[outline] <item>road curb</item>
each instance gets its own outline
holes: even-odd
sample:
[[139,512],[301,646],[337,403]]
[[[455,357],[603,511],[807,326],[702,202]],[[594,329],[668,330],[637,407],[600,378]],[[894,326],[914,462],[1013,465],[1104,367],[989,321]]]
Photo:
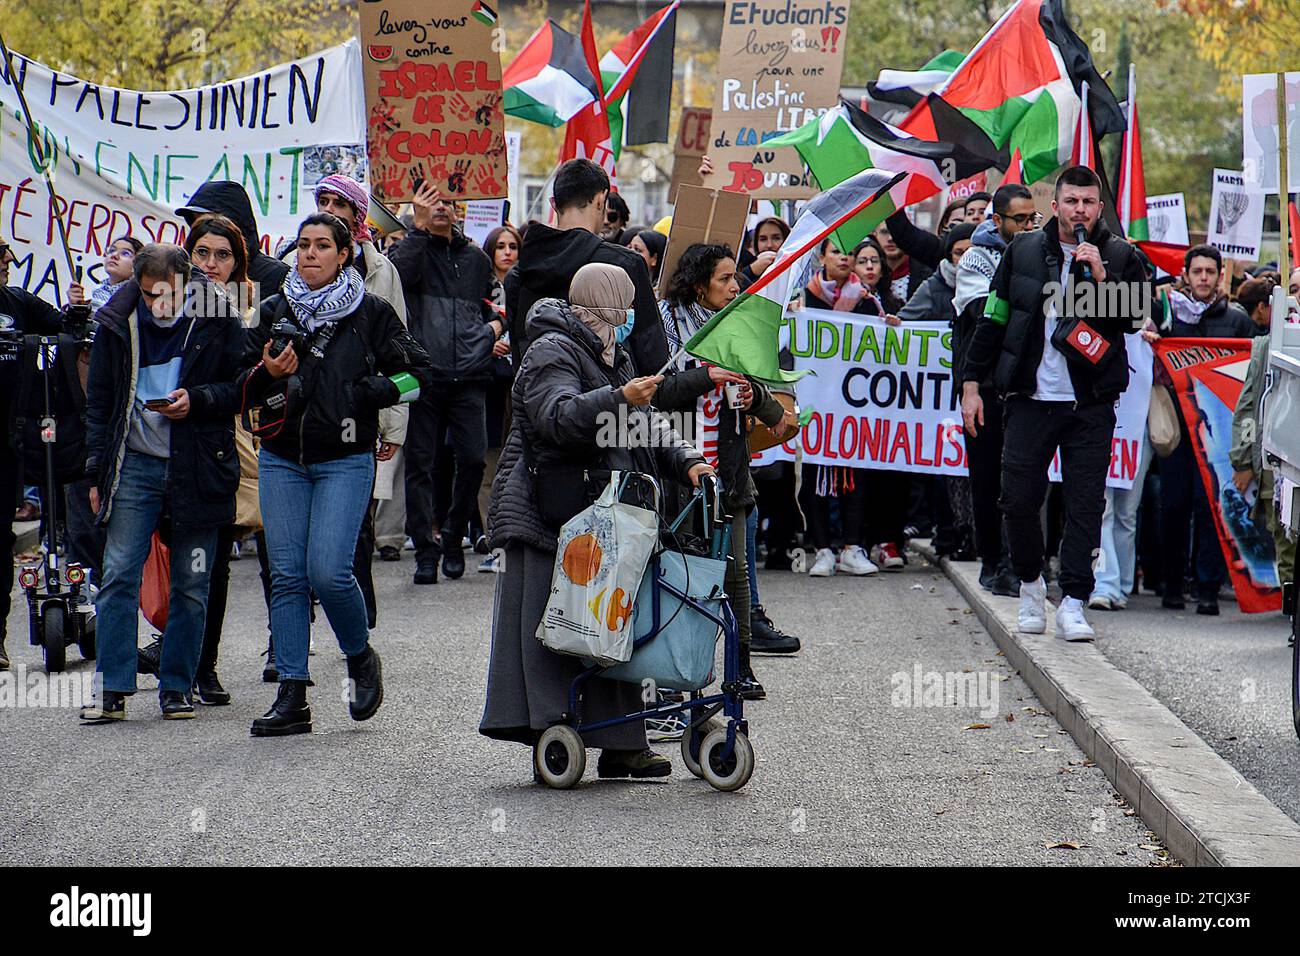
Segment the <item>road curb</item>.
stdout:
[[1047,635],[1020,635],[1016,629],[1017,599],[992,595],[978,586],[979,563],[938,560],[927,542],[912,541],[912,549],[945,572],[1004,654],[1044,705],[1112,782],[1117,790],[1182,863],[1199,866],[1300,866],[1300,826],[1258,791],[1245,778],[1130,675],[1113,665],[1095,644],[1060,642],[1053,635],[1054,615],[1049,613]]
[[33,550],[39,546],[39,536],[40,522],[35,520],[30,522],[15,522],[12,527],[15,538],[13,552],[15,556]]

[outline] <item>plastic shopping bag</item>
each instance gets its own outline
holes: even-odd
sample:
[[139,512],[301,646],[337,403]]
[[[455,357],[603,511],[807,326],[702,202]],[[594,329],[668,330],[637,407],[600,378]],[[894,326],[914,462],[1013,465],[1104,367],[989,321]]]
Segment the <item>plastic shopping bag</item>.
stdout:
[[560,530],[551,591],[537,634],[543,645],[554,651],[594,660],[605,665],[626,662],[631,657],[633,641],[631,621],[634,604],[649,561],[658,542],[658,512],[618,501],[623,484],[617,471],[598,500],[564,524]]
[[140,600],[140,607],[146,620],[160,632],[165,631],[168,616],[171,578],[170,573],[170,549],[163,541],[156,530],[152,536],[150,552],[143,567]]

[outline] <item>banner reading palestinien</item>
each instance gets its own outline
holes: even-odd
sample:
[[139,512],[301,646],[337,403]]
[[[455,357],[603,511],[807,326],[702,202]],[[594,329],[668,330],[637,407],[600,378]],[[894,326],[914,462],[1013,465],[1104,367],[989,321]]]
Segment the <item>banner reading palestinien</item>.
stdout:
[[1188,430],[1224,557],[1240,609],[1247,614],[1275,611],[1281,608],[1281,593],[1276,570],[1273,538],[1265,523],[1251,519],[1251,506],[1232,482],[1233,470],[1228,457],[1231,441],[1233,416],[1249,361],[1251,346],[1249,339],[1164,339],[1155,344],[1156,354],[1173,381],[1180,411]]
[[725,8],[709,150],[714,172],[704,183],[707,187],[749,192],[755,198],[808,198],[817,191],[794,148],[764,149],[765,141],[802,125],[837,104],[848,26],[850,0],[729,0]]
[[360,16],[372,191],[379,200],[397,204],[412,199],[417,181],[425,180],[445,195],[459,199],[493,199],[507,196],[507,169],[500,59],[500,35],[495,7],[481,0],[371,0],[360,4]]

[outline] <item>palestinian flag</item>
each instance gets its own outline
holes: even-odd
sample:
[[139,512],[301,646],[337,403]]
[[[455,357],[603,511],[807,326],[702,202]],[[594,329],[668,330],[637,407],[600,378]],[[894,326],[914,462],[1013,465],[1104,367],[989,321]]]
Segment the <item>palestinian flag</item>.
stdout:
[[1125,120],[1113,96],[1094,66],[1088,48],[1069,26],[1060,0],[1016,0],[945,82],[914,108],[901,128],[921,138],[961,144],[977,154],[997,156],[1007,147],[1020,150],[1027,184],[1045,177],[1069,160],[1081,103],[1080,91],[1085,80],[1090,86],[1089,110],[1092,131],[1098,136],[1124,131]]
[[1024,177],[1022,160],[1018,149],[1013,152],[1008,167],[1000,185],[1017,184],[1024,184]]
[[604,89],[599,80],[600,75],[589,0],[585,0],[581,31],[582,55],[592,75],[597,78],[597,96],[595,101],[579,110],[567,125],[559,160],[561,164],[575,158],[589,159],[601,166],[613,181],[616,175],[616,156],[609,126]]
[[919,140],[883,122],[844,100],[836,108],[792,131],[766,142],[764,148],[794,146],[822,189],[832,188],[868,168],[905,174],[879,203],[873,204],[868,211],[837,228],[835,238],[836,246],[847,253],[884,219],[899,210],[943,191],[948,184],[982,172],[990,162],[951,144]]
[[[656,107],[662,118],[662,127],[666,138],[668,114],[671,98],[673,51],[675,40],[676,13],[681,0],[674,1],[648,18],[603,56],[599,64],[613,146],[616,157],[620,154],[623,143],[624,119],[623,108],[625,101],[633,114]],[[641,74],[640,69],[647,59],[655,61],[652,71]],[[638,137],[630,142],[663,141]]]
[[1068,165],[1081,165],[1095,170],[1097,166],[1094,147],[1094,139],[1088,114],[1089,85],[1086,81],[1082,84],[1081,95],[1081,108],[1078,112],[1078,121],[1074,144]]
[[870,168],[811,199],[782,245],[775,261],[755,283],[706,323],[683,347],[686,352],[703,361],[774,384],[795,381],[805,373],[781,370],[778,355],[778,338],[787,305],[804,277],[804,266],[828,236],[845,223],[871,210],[877,204],[893,209],[889,190],[908,175]]
[[1129,80],[1128,128],[1125,134],[1118,183],[1118,195],[1120,219],[1126,236],[1133,242],[1146,241],[1150,236],[1146,200],[1145,185],[1135,84],[1135,69],[1131,65]]
[[1135,244],[1144,252],[1153,264],[1166,273],[1176,276],[1183,272],[1185,256],[1190,247],[1182,245],[1141,240],[1135,240]]
[[504,111],[508,115],[554,127],[562,126],[584,107],[600,99],[599,83],[588,65],[580,40],[548,19],[527,42],[503,74]]
[[491,26],[497,22],[498,16],[494,9],[480,0],[476,0],[471,10],[471,15],[485,25]]
[[875,100],[913,107],[949,78],[952,73],[965,58],[964,54],[955,50],[945,50],[915,71],[881,70],[877,79],[867,84],[869,94]]

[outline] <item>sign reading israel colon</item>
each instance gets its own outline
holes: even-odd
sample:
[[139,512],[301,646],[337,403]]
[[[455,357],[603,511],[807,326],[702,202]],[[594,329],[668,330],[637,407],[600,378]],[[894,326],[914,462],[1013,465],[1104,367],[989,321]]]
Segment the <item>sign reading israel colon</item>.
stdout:
[[445,196],[461,199],[505,199],[508,191],[500,51],[502,37],[495,6],[480,0],[365,0],[359,5],[373,192],[383,202],[395,204],[412,199],[418,182],[427,182]]
[[[102,257],[113,240],[130,235],[144,242],[183,243],[187,226],[175,213],[205,181],[233,180],[247,192],[260,229],[262,250],[272,252],[315,207],[311,187],[325,175],[344,172],[365,183],[364,120],[359,49],[355,41],[252,75],[194,89],[167,91],[134,91],[98,85],[14,54],[14,77],[0,63],[0,224],[16,258],[9,281],[61,306],[69,283],[78,278],[88,287],[104,280]],[[35,139],[29,136],[16,91],[21,86],[33,117]],[[59,220],[63,223],[77,275],[69,275],[61,246]],[[51,202],[42,177],[47,168],[55,185]]]

